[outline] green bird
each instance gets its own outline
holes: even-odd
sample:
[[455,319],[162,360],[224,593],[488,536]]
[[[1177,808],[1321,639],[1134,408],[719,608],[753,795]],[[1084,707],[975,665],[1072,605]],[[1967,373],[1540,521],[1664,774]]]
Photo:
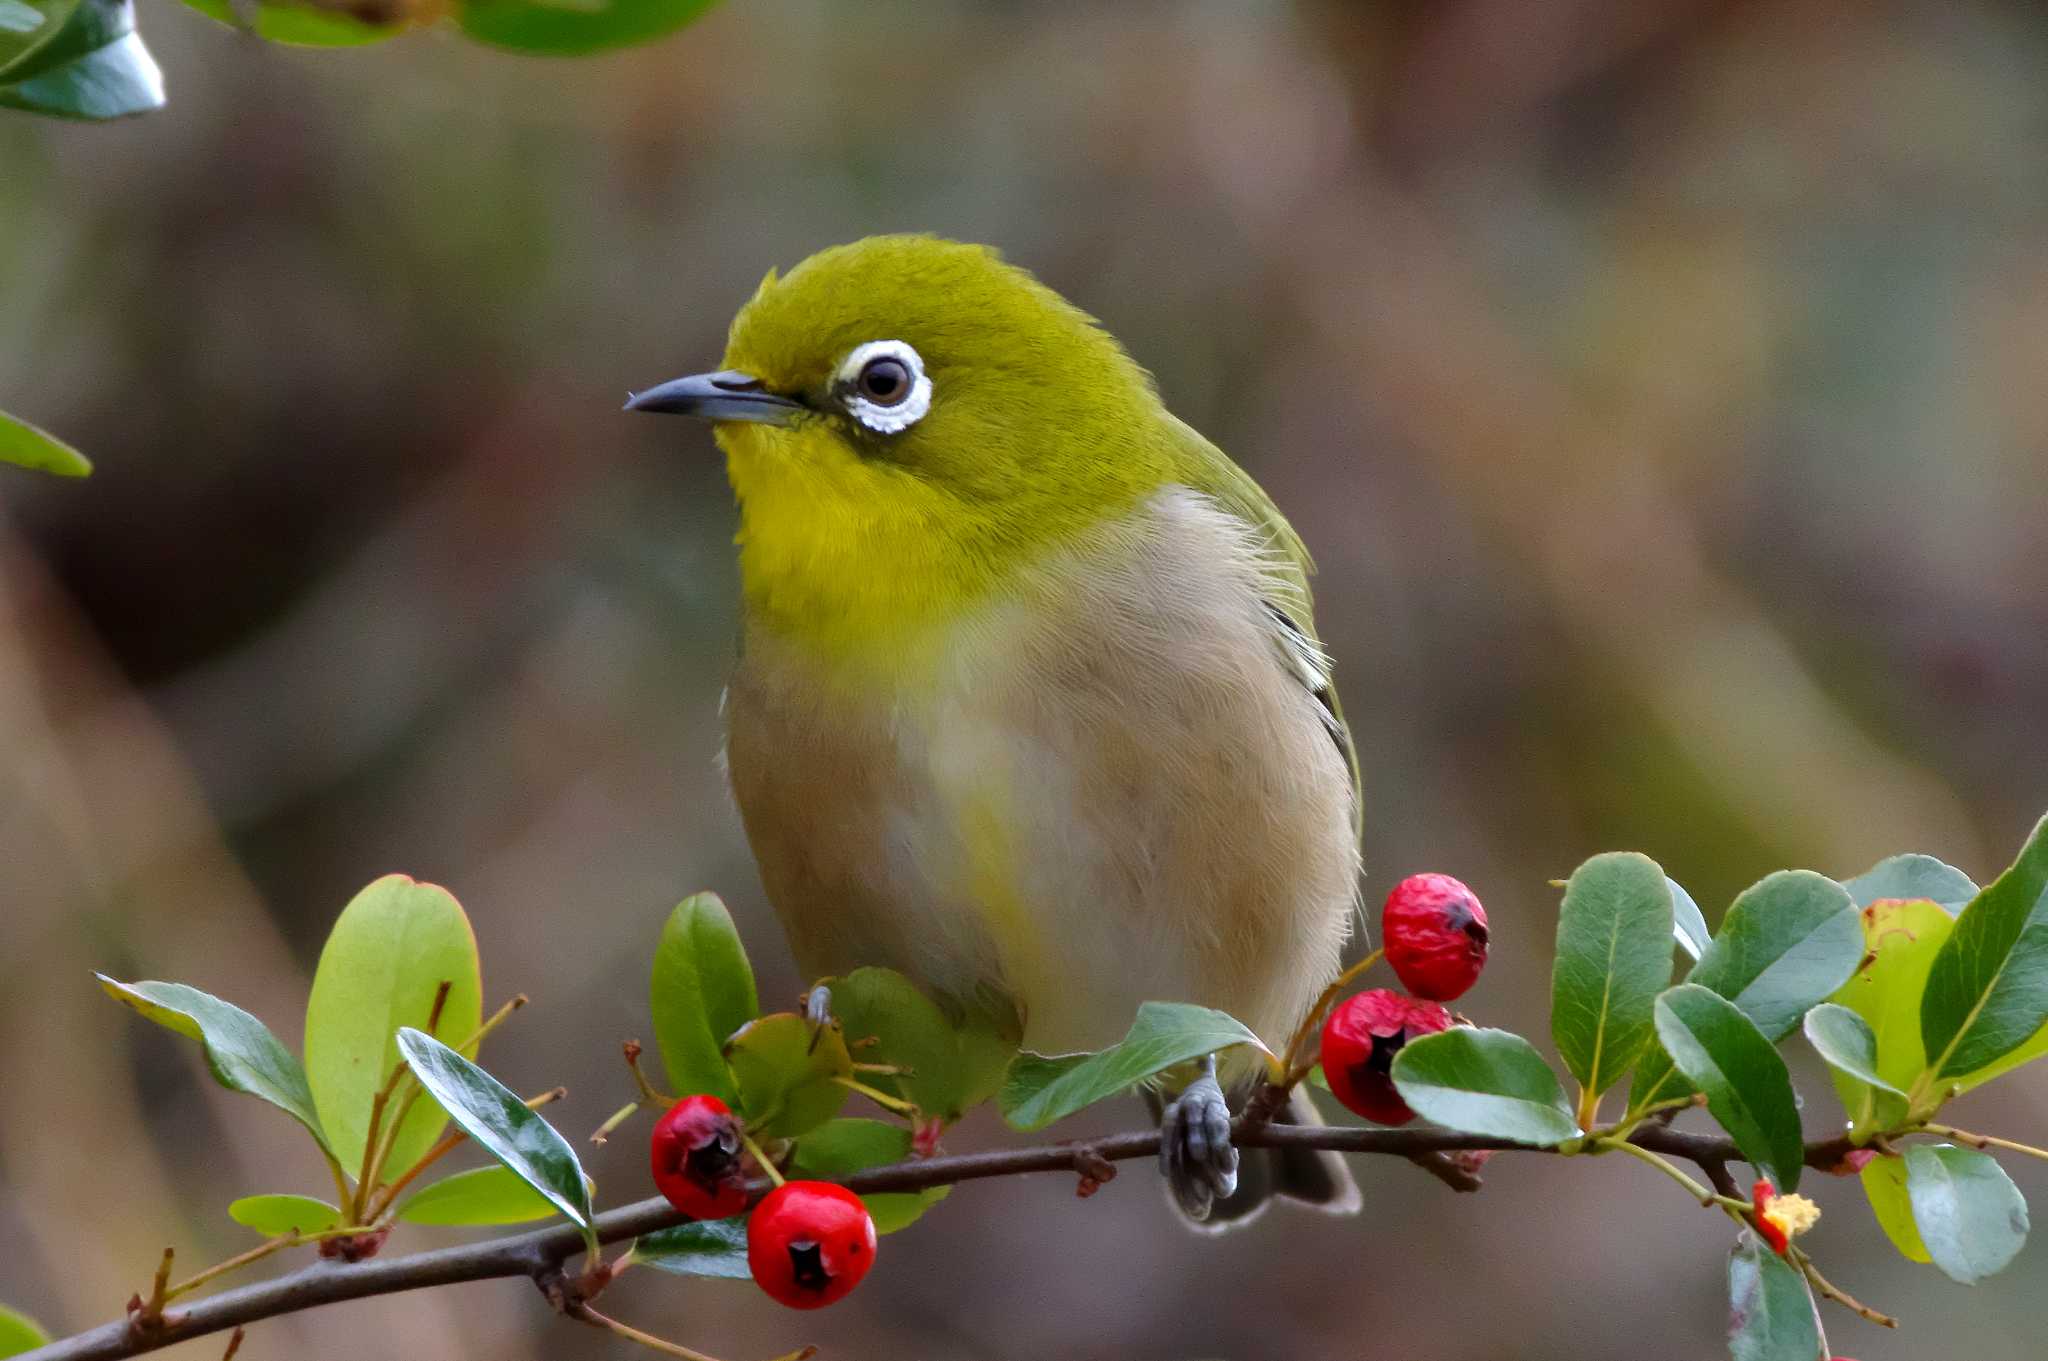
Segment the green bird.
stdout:
[[[713,422],[737,499],[744,620],[741,659],[726,696],[728,772],[749,840],[798,962],[814,978],[875,964],[897,969],[955,1008],[1014,1007],[1027,1049],[1055,1055],[1117,1042],[1144,1000],[1194,1001],[1238,1016],[1277,1050],[1334,974],[1357,906],[1360,810],[1355,758],[1312,619],[1307,550],[1267,495],[1221,451],[1165,408],[1149,376],[1094,319],[988,248],[921,236],[884,236],[821,251],[779,279],[772,271],[733,322],[722,369],[639,392],[627,409],[688,414]],[[1357,1208],[1357,1188],[1335,1156],[1299,1151],[1240,1161],[1229,1141],[1229,1103],[1255,1076],[1247,1062],[1211,1060],[1151,1097],[1166,1131],[1161,1158],[1175,1202],[1192,1222],[1239,1222],[1276,1193],[1343,1212]],[[1284,1119],[1315,1119],[1300,1097]]]

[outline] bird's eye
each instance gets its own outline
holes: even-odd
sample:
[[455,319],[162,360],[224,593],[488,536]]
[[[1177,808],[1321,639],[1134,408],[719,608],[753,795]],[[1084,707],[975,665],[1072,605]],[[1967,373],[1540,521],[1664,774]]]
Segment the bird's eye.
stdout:
[[856,381],[860,393],[870,401],[882,406],[895,406],[909,396],[914,382],[908,366],[894,356],[882,356],[869,360],[862,368]]
[[848,354],[839,367],[835,387],[846,410],[862,425],[879,434],[895,434],[918,422],[928,411],[932,397],[932,382],[925,372],[921,358],[912,346],[898,339],[864,342]]

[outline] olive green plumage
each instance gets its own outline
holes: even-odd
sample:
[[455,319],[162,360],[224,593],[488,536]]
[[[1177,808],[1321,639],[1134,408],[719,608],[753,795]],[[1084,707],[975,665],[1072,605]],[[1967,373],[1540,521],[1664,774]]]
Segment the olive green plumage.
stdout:
[[[722,373],[670,384],[635,399],[644,409],[691,411],[714,420],[736,494],[747,628],[727,707],[731,780],[769,891],[803,967],[821,976],[867,963],[898,967],[956,1005],[997,994],[1015,1001],[1031,1047],[1050,1052],[1112,1043],[1144,999],[1192,1000],[1231,1011],[1278,1045],[1334,970],[1354,909],[1357,863],[1356,769],[1313,624],[1307,551],[1269,497],[1217,448],[1166,411],[1150,378],[1094,320],[985,247],[900,235],[834,247],[763,283],[734,321]],[[1320,1161],[1247,1178],[1247,1184],[1355,1204],[1342,1170]]]

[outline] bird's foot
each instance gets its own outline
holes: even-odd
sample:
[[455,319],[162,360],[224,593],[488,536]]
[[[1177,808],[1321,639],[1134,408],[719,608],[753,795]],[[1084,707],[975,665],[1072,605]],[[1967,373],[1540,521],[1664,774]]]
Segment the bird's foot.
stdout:
[[1207,1220],[1213,1204],[1236,1191],[1239,1156],[1230,1139],[1231,1115],[1217,1078],[1214,1055],[1204,1058],[1200,1077],[1165,1107],[1161,1120],[1160,1168],[1179,1207],[1191,1220]]

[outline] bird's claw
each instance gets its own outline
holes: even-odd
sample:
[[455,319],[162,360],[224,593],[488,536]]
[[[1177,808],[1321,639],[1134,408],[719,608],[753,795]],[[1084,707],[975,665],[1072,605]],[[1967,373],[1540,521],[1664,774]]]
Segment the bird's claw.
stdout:
[[1216,1077],[1214,1056],[1204,1058],[1200,1077],[1165,1107],[1161,1121],[1160,1168],[1179,1207],[1191,1220],[1206,1220],[1215,1201],[1227,1198],[1236,1191],[1239,1155],[1231,1140],[1231,1113]]

